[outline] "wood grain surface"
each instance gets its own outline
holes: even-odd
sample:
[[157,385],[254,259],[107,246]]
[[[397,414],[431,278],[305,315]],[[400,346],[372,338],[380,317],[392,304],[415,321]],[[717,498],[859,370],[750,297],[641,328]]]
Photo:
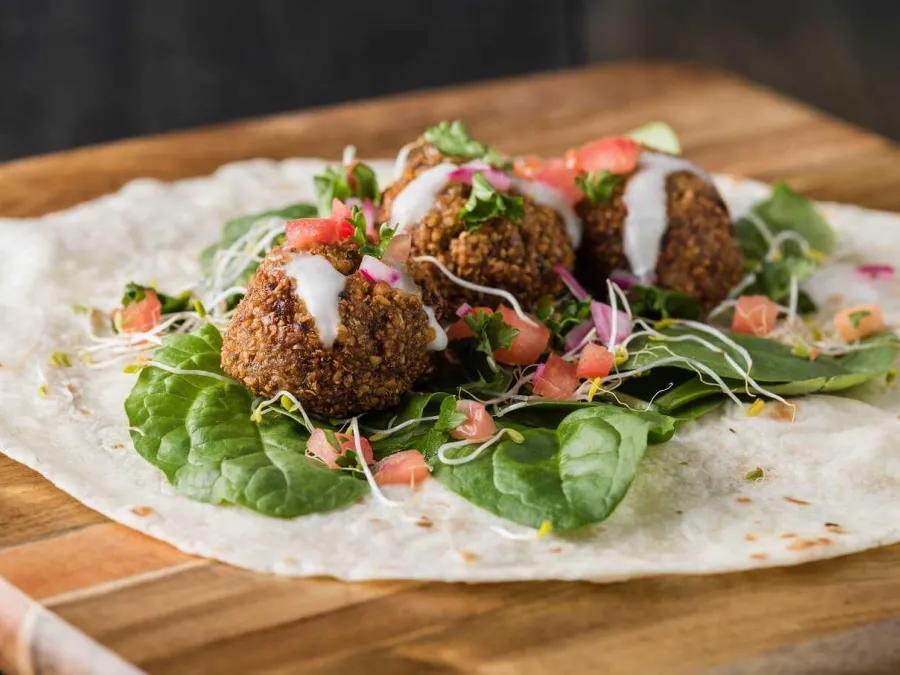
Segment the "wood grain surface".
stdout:
[[[524,583],[475,586],[392,582],[349,584],[328,580],[291,580],[249,573],[189,556],[112,523],[66,496],[38,475],[0,456],[0,575],[31,599],[27,600],[0,581],[0,667],[6,672],[92,672],[92,659],[114,659],[100,644],[149,673],[244,672],[486,673],[598,672],[625,673],[773,672],[788,660],[801,673],[809,646],[785,651],[813,640],[840,640],[835,634],[900,615],[900,546],[806,566],[709,577],[669,577],[606,585],[579,583]],[[336,159],[346,142],[354,142],[363,157],[388,157],[430,123],[446,118],[465,118],[478,137],[511,152],[555,153],[576,143],[656,119],[668,120],[679,131],[688,156],[709,168],[768,180],[782,178],[816,198],[851,202],[874,208],[900,210],[900,154],[889,142],[725,74],[683,65],[624,64],[395,97],[21,160],[0,167],[0,216],[38,216],[111,191],[136,177],[178,178],[210,172],[225,162],[254,157],[322,156]],[[77,650],[21,618],[29,612],[66,622],[84,634]],[[887,622],[867,634],[875,644],[897,643],[897,623]],[[834,649],[830,663],[854,672],[854,649]]]

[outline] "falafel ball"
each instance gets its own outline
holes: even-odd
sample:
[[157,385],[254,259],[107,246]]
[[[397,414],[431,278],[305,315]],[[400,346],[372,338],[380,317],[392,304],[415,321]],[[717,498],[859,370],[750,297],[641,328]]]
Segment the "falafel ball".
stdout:
[[[272,396],[283,390],[292,393],[309,412],[328,417],[346,417],[395,405],[430,365],[428,346],[436,337],[420,297],[392,287],[384,282],[373,282],[357,273],[361,260],[356,244],[350,239],[333,244],[317,244],[301,254],[275,247],[260,264],[232,318],[223,340],[222,369],[258,395]],[[313,316],[298,293],[298,281],[284,269],[297,256],[321,256],[346,279],[337,300],[338,322],[332,345],[325,345],[319,331],[329,331]]]
[[[537,202],[529,195],[523,195],[512,186],[506,193],[524,198],[524,217],[520,220],[492,218],[470,232],[458,215],[470,198],[471,185],[451,181],[439,192],[434,206],[417,225],[407,227],[404,231],[412,237],[411,257],[430,255],[438,259],[454,274],[473,283],[509,291],[527,308],[534,307],[542,296],[557,296],[563,289],[562,281],[553,268],[559,264],[571,271],[575,263],[574,248],[562,217],[550,207]],[[423,286],[437,288],[452,311],[466,301],[472,305],[496,307],[503,299],[463,288],[449,279],[432,263],[410,261],[410,270],[415,280]],[[382,221],[390,222],[391,204],[404,188],[421,173],[444,162],[463,164],[461,160],[443,155],[421,138],[410,150],[402,177],[386,189],[383,196]]]
[[[690,171],[681,171],[667,175],[666,187],[668,226],[662,240],[656,266],[656,285],[688,294],[704,308],[711,308],[723,300],[743,276],[743,257],[729,212],[716,187]],[[576,211],[583,221],[583,241],[578,254],[577,276],[589,287],[600,288],[610,273],[616,270],[631,271],[624,247],[624,228],[627,210],[622,199],[632,173],[617,185],[612,196],[606,203],[595,205],[585,198],[576,205]]]

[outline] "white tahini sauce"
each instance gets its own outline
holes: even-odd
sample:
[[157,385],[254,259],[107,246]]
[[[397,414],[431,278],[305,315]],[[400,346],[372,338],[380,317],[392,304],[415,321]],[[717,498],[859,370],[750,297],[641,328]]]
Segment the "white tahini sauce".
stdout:
[[294,280],[297,297],[303,301],[309,314],[314,320],[320,341],[327,349],[333,345],[340,324],[339,305],[339,297],[345,287],[346,277],[333,267],[331,263],[323,256],[295,253],[289,262],[283,266],[284,272]]
[[429,327],[433,329],[436,337],[427,345],[428,351],[440,351],[445,349],[448,344],[448,338],[446,333],[438,322],[433,309],[428,306],[424,306],[425,312],[428,318]]
[[528,195],[537,203],[550,208],[558,213],[564,220],[566,231],[574,247],[577,248],[580,244],[582,236],[582,225],[581,221],[574,211],[566,202],[560,193],[547,184],[519,179],[513,179],[513,185],[523,194]]
[[[427,316],[429,327],[433,329],[436,337],[427,345],[428,351],[440,351],[446,348],[448,341],[446,333],[437,321],[433,308],[424,305],[424,310]],[[400,279],[392,284],[393,287],[406,293],[421,298],[422,296],[421,290],[411,278],[401,270],[401,274]]]
[[415,144],[416,143],[412,142],[403,146],[398,153],[397,157],[396,157],[393,169],[393,180],[396,181],[401,179],[404,173],[409,155]]
[[668,225],[668,199],[666,189],[667,176],[677,172],[691,172],[707,182],[712,182],[710,176],[700,168],[684,159],[666,154],[643,151],[637,171],[628,181],[623,196],[623,202],[628,212],[624,224],[624,251],[634,275],[643,283],[652,283],[662,240]]
[[451,163],[442,163],[423,172],[407,184],[392,202],[389,222],[397,224],[398,232],[404,231],[408,227],[419,223],[434,206],[437,200],[438,193],[447,185],[451,173],[460,167]]

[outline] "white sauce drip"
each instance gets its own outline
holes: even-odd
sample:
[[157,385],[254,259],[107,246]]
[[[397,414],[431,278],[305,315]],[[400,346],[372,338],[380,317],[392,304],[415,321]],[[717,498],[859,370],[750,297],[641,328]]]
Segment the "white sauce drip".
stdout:
[[419,223],[434,206],[437,200],[437,194],[448,184],[450,174],[458,168],[454,163],[442,163],[423,172],[406,185],[402,191],[396,196],[391,205],[391,215],[389,222],[397,224],[398,232],[404,231],[408,227]]
[[519,179],[513,179],[513,185],[523,194],[528,195],[537,203],[550,208],[558,213],[564,220],[566,231],[575,249],[580,245],[582,236],[582,223],[574,211],[566,202],[560,193],[547,184]]
[[710,183],[711,179],[707,173],[687,160],[662,153],[656,153],[644,151],[641,155],[638,171],[628,180],[623,196],[623,202],[628,212],[624,224],[624,251],[634,275],[643,283],[652,283],[662,240],[668,226],[668,201],[666,189],[667,176],[677,172],[689,172]]
[[340,324],[339,305],[339,297],[345,288],[346,277],[334,268],[325,257],[300,253],[296,253],[283,267],[284,272],[295,281],[296,296],[305,303],[307,311],[314,320],[320,341],[327,348],[332,348]]
[[430,342],[427,347],[429,351],[440,351],[445,349],[448,344],[448,338],[446,333],[438,322],[433,309],[429,306],[425,306],[425,311],[428,318],[429,327],[433,329],[436,337]]
[[[427,345],[428,351],[440,351],[446,348],[448,341],[446,333],[437,321],[433,308],[424,305],[424,310],[427,316],[429,327],[433,329],[436,337]],[[401,270],[401,276],[399,280],[392,284],[392,287],[414,296],[421,298],[421,290],[412,279]]]

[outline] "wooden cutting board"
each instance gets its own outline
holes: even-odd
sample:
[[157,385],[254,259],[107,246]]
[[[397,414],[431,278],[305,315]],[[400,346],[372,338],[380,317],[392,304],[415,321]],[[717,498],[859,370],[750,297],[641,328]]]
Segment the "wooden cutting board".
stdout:
[[[827,666],[859,665],[859,653],[843,645],[866,643],[868,663],[887,668],[897,656],[897,623],[885,620],[900,614],[900,546],[795,568],[706,577],[669,577],[606,585],[579,583],[518,583],[475,586],[403,582],[349,584],[328,580],[292,580],[254,574],[188,556],[110,522],[74,501],[34,473],[0,456],[0,578],[0,630],[0,669],[4,672],[130,672],[127,662],[150,672],[378,672],[393,673],[670,672],[806,672],[810,653],[829,655]],[[98,196],[142,175],[170,179],[207,173],[226,162],[253,157],[319,156],[336,159],[350,140],[364,157],[388,157],[431,122],[463,117],[478,137],[511,152],[558,153],[577,143],[662,118],[679,130],[687,155],[709,169],[771,180],[782,178],[815,198],[851,202],[874,208],[900,210],[900,154],[891,143],[729,75],[684,65],[624,64],[406,95],[32,158],[0,166],[0,216],[36,216]],[[882,621],[848,637],[834,634]]]

